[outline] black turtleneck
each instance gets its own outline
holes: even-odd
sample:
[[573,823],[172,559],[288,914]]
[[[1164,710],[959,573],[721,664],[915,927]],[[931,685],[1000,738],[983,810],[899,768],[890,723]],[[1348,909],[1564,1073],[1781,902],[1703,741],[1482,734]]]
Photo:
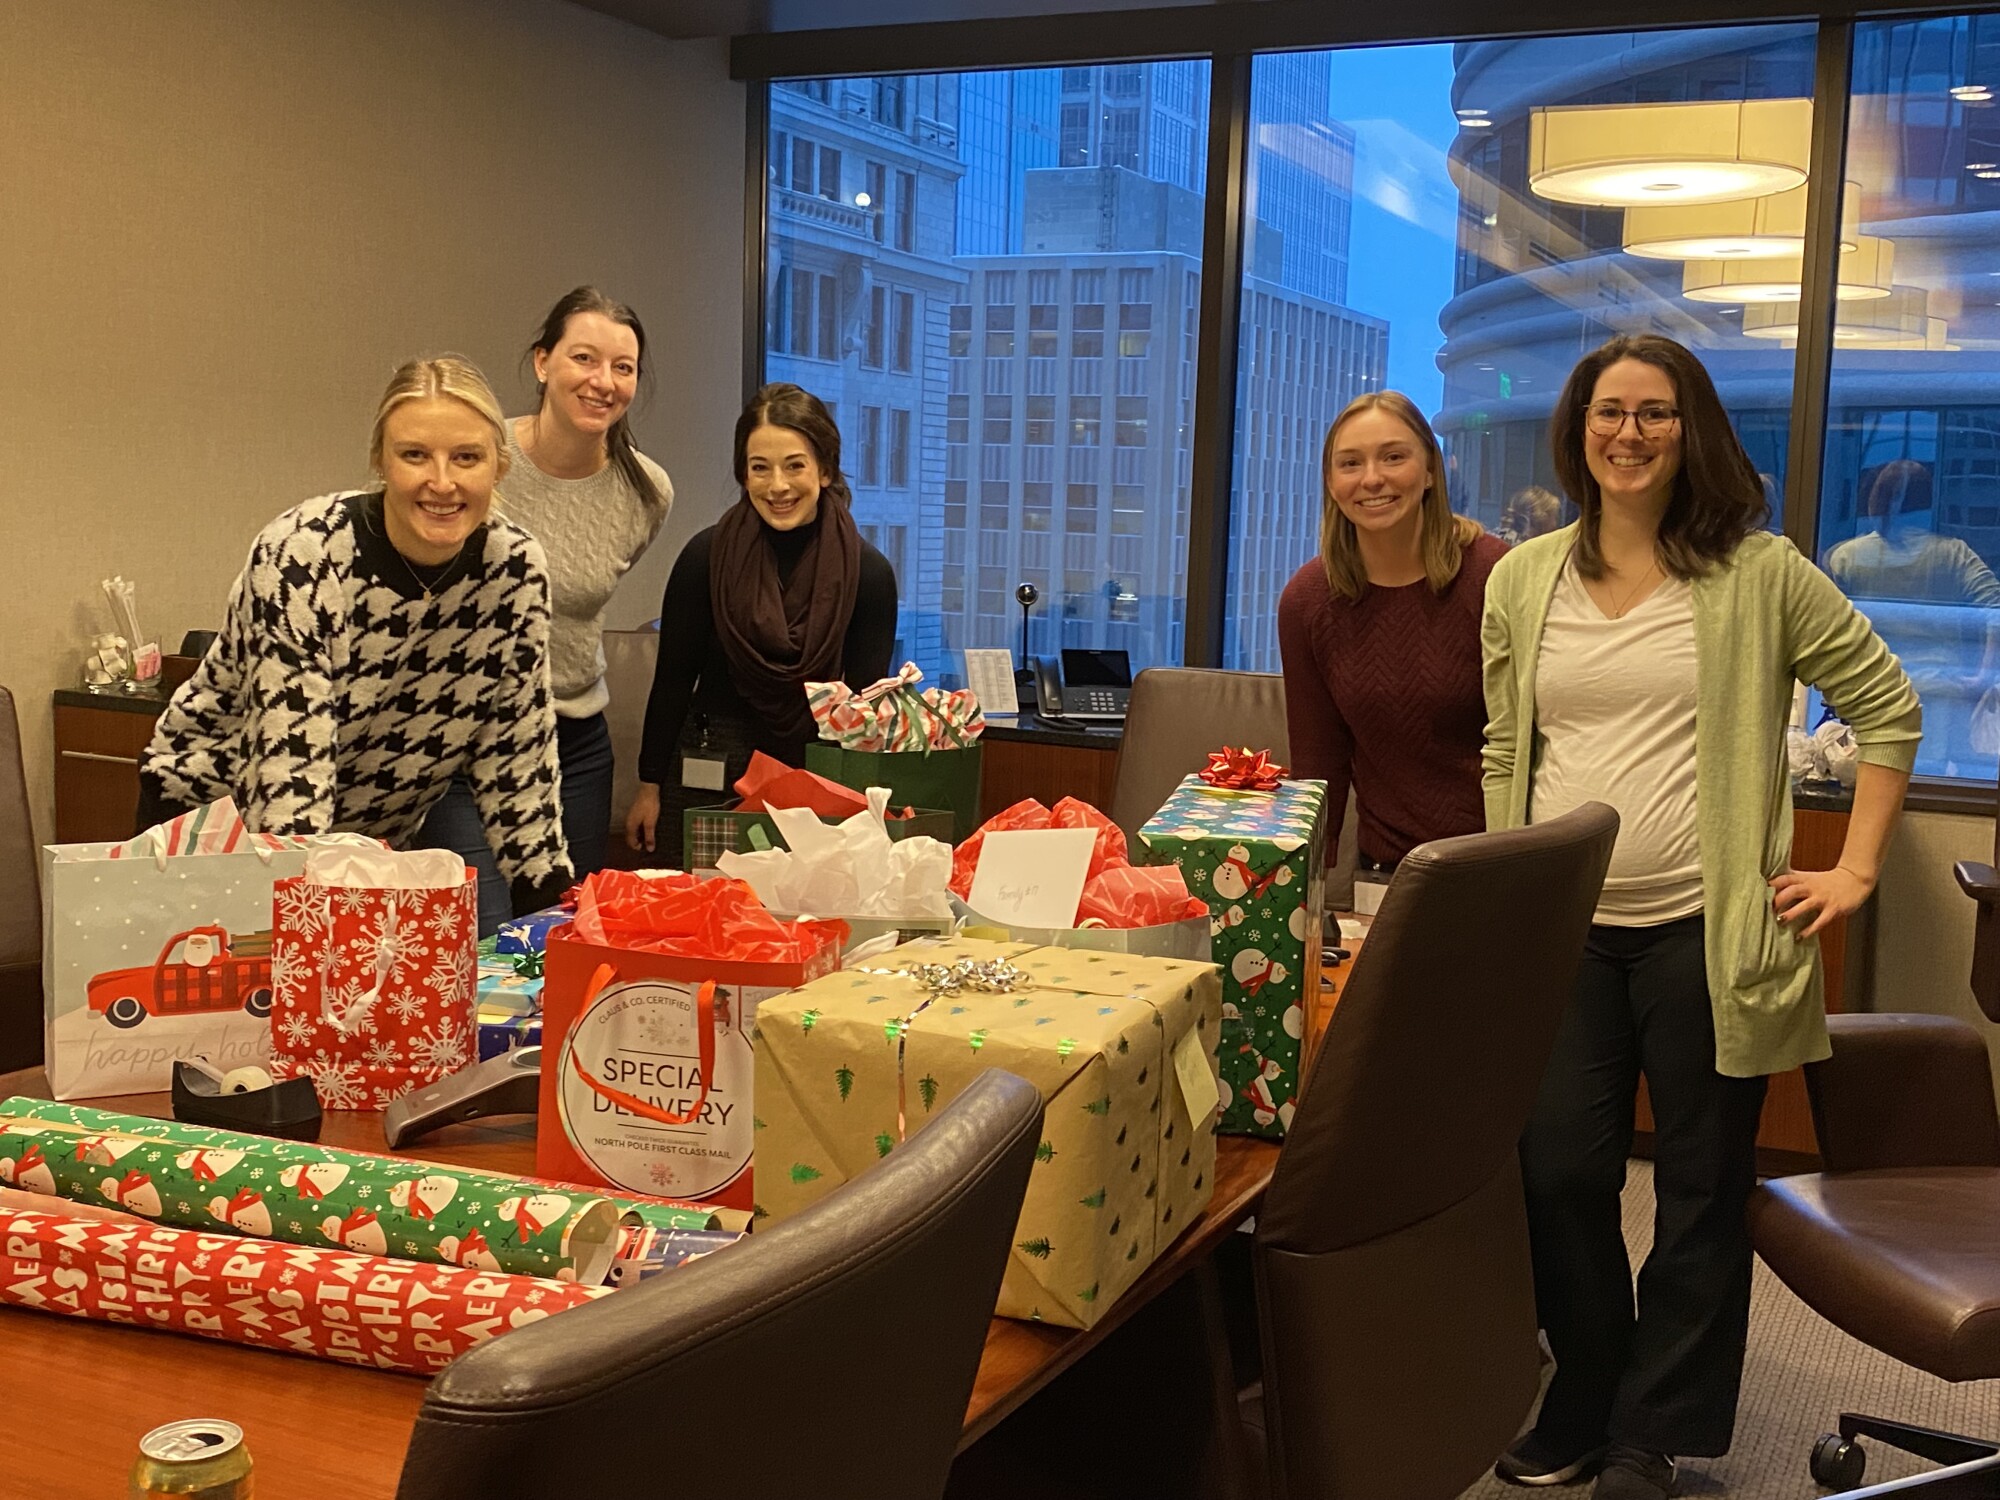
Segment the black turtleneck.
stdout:
[[[802,765],[805,740],[783,740],[755,719],[732,679],[729,664],[714,627],[710,580],[713,526],[690,538],[672,569],[662,600],[658,665],[647,709],[639,767],[640,779],[670,787],[680,785],[680,741],[691,716],[705,715],[711,724],[730,722],[757,748],[791,765]],[[861,543],[859,588],[843,647],[842,678],[861,689],[889,673],[895,643],[898,582],[886,558],[864,536]],[[810,526],[768,535],[781,581],[788,582],[819,522]]]

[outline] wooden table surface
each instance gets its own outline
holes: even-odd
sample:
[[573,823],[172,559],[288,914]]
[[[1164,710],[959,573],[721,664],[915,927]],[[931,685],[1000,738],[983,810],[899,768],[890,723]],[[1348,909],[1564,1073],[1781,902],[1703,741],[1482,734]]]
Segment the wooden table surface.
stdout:
[[[141,1435],[160,1423],[195,1416],[217,1416],[240,1424],[257,1466],[259,1497],[391,1497],[425,1386],[423,1379],[154,1331],[0,1307],[0,1354],[18,1397],[47,1393],[17,1413],[0,1462],[0,1486],[29,1479],[36,1500],[106,1500],[121,1493]],[[1278,1156],[1275,1143],[1222,1136],[1212,1205],[1095,1328],[1086,1332],[996,1318],[990,1325],[960,1447],[976,1440],[1207,1254],[1254,1212]],[[533,1171],[533,1120],[450,1127],[426,1138],[412,1155],[442,1163],[516,1173]],[[383,1151],[379,1115],[328,1112],[320,1143],[349,1149]],[[0,1076],[0,1095],[48,1096],[46,1079],[38,1070]],[[166,1116],[166,1094],[91,1101],[127,1113]]]

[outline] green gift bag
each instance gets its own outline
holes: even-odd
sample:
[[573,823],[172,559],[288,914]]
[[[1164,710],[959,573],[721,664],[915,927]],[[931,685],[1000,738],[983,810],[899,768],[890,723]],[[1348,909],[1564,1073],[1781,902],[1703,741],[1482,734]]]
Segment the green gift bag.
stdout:
[[851,751],[824,740],[806,746],[806,769],[859,791],[875,785],[889,788],[891,805],[950,810],[955,821],[954,843],[968,837],[978,827],[982,747],[977,741],[962,749],[897,751]]

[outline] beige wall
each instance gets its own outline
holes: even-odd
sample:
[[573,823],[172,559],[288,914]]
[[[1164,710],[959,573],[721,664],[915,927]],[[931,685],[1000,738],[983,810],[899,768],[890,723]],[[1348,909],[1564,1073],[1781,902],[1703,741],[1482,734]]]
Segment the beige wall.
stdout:
[[1971,997],[1969,979],[1973,945],[1974,905],[1957,888],[1951,869],[1958,860],[1991,861],[1994,851],[1994,819],[1930,813],[1906,814],[1890,851],[1879,888],[1873,1008],[1878,1011],[1913,1011],[1959,1016],[1985,1033],[1994,1062],[1996,1083],[2000,1083],[2000,1030],[1986,1020]]
[[614,625],[652,618],[672,555],[729,497],[727,442],[740,397],[744,88],[728,80],[724,42],[672,42],[557,0],[179,0],[0,6],[0,476],[0,678],[18,697],[39,831],[51,832],[49,692],[72,681],[86,635],[111,628],[98,580],[115,573],[136,581],[143,625],[171,648],[187,628],[214,626],[254,531],[292,503],[363,479],[368,422],[390,369],[408,355],[457,349],[479,362],[513,411],[524,406],[518,359],[542,312],[570,285],[593,280],[638,308],[652,339],[656,387],[634,420],[642,446],[670,470],[680,497],[667,531],[612,602]]

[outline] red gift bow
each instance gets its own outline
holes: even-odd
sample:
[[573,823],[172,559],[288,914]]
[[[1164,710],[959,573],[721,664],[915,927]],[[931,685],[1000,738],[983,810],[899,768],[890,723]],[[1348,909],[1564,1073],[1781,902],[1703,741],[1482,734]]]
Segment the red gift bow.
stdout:
[[1247,746],[1237,751],[1226,746],[1220,750],[1209,753],[1207,767],[1199,773],[1201,779],[1211,785],[1228,789],[1266,791],[1274,790],[1288,773],[1286,768],[1275,763],[1268,749],[1252,752]]

